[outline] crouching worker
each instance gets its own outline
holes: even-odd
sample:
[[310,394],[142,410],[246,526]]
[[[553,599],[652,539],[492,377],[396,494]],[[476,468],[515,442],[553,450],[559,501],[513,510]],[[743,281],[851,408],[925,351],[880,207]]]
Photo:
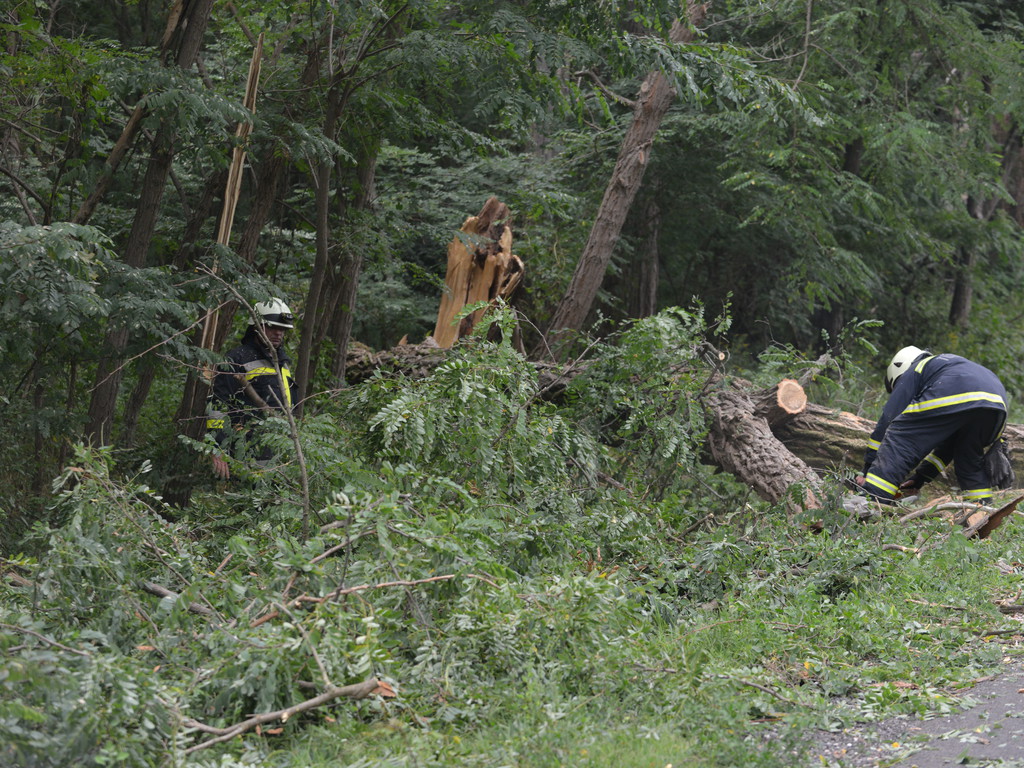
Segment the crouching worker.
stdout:
[[857,482],[868,495],[883,503],[890,503],[901,493],[917,491],[952,463],[961,492],[966,500],[977,503],[989,503],[996,484],[986,466],[986,453],[1000,439],[1007,417],[1007,394],[998,377],[982,365],[953,354],[936,355],[909,345],[896,353],[886,371],[885,386],[890,396],[871,436],[865,455],[863,475],[857,477]]
[[[261,421],[270,416],[284,416],[291,408],[295,394],[290,365],[291,361],[283,346],[286,331],[294,327],[292,313],[283,301],[276,299],[254,306],[258,321],[252,319],[238,346],[228,352],[224,363],[219,366],[214,379],[208,412],[207,427],[225,453],[239,459],[248,458],[263,466],[274,456],[270,448],[262,443],[259,435]],[[223,455],[214,454],[213,468],[216,475],[223,479],[230,479],[230,467]]]

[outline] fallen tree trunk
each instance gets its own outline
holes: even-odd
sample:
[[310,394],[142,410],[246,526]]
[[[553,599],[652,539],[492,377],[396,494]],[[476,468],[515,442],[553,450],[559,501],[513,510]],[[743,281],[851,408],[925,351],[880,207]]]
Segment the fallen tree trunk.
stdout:
[[[784,500],[795,483],[804,488],[802,501],[806,506],[817,507],[823,475],[861,470],[867,440],[876,422],[854,414],[808,402],[803,387],[796,381],[786,378],[773,387],[761,390],[741,380],[719,381],[704,400],[712,421],[707,445],[714,464],[749,485],[762,498],[774,503]],[[449,354],[429,340],[419,345],[405,345],[377,353],[357,346],[349,357],[350,384],[362,381],[378,369],[392,370],[414,378],[425,376]],[[562,367],[548,363],[535,363],[542,399],[555,400],[581,368]],[[1024,478],[1024,425],[1009,424],[1003,433],[1009,445],[1013,467],[1018,477]]]
[[773,431],[792,453],[817,471],[834,471],[845,468],[861,469],[868,438],[876,422],[849,413],[809,403],[802,411],[788,419],[777,421],[773,427]]
[[[809,403],[804,411],[785,421],[775,425],[772,430],[793,454],[819,472],[836,471],[842,468],[851,468],[860,471],[868,438],[875,425],[874,421],[847,412]],[[1017,478],[1024,478],[1024,425],[1008,424],[1004,431],[1004,437],[1010,450],[1011,462]]]
[[[755,399],[739,389],[731,387],[712,393],[708,400],[708,407],[713,419],[708,437],[710,452],[717,465],[750,486],[763,498],[774,503],[784,500],[796,485],[802,488],[800,502],[807,508],[819,508],[818,492],[821,479],[805,462],[793,454],[772,432],[767,416],[775,418],[788,407],[794,407],[792,401],[780,400],[778,386],[773,392],[761,393]],[[793,391],[787,385],[784,395],[792,397]]]

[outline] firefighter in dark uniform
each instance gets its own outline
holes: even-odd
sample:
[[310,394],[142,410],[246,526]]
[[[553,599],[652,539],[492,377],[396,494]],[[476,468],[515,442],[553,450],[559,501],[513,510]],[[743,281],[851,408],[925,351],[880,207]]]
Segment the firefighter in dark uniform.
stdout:
[[867,494],[884,503],[890,503],[902,492],[915,492],[952,462],[961,493],[966,500],[983,504],[991,500],[993,481],[986,466],[985,454],[1000,438],[1007,417],[1007,394],[998,377],[982,365],[953,354],[934,355],[913,345],[902,349],[894,356],[886,372],[885,385],[890,396],[871,436],[865,455],[863,475],[857,477],[857,482]]
[[[214,377],[207,426],[224,452],[236,458],[248,457],[263,465],[272,458],[272,452],[260,442],[258,432],[259,423],[268,416],[281,415],[292,407],[295,395],[289,356],[282,346],[286,331],[294,327],[293,315],[287,305],[279,299],[258,303],[254,308],[260,322],[251,322],[237,347],[229,351]],[[213,458],[214,472],[223,479],[230,479],[230,468],[223,456],[215,454]]]

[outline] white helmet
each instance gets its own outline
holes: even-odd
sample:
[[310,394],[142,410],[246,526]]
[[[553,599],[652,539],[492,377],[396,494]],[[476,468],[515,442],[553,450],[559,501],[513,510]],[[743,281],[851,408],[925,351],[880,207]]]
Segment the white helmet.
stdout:
[[294,318],[288,306],[282,300],[274,298],[267,302],[262,302],[255,304],[254,309],[257,315],[259,315],[264,325],[290,329],[294,327],[293,323]]
[[896,380],[911,367],[912,363],[919,357],[928,352],[915,346],[907,346],[898,351],[894,356],[887,369],[885,377],[885,387],[887,392],[891,393]]

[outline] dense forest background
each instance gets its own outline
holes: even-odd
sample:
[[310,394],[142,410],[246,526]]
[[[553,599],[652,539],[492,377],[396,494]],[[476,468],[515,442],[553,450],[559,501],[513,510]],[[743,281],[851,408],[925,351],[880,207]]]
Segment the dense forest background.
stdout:
[[[1015,401],[1024,389],[1022,290],[1024,208],[1024,13],[1017,2],[940,0],[643,2],[213,1],[16,0],[0,12],[0,396],[5,438],[0,449],[0,553],[4,558],[0,754],[24,765],[115,764],[254,764],[370,761],[372,728],[385,728],[377,759],[403,764],[560,764],[591,733],[593,765],[620,764],[637,746],[609,724],[637,712],[651,736],[651,761],[787,764],[788,737],[751,751],[748,723],[765,718],[824,718],[830,696],[854,696],[856,717],[950,705],[942,693],[865,684],[925,675],[913,633],[884,673],[872,662],[915,618],[880,618],[887,588],[904,578],[926,604],[950,603],[949,582],[983,583],[978,558],[947,532],[928,563],[880,565],[869,552],[890,530],[856,540],[838,508],[818,539],[792,543],[793,510],[773,510],[704,464],[702,395],[714,367],[767,384],[827,352],[840,364],[811,397],[874,418],[882,365],[906,343],[965,354],[998,371]],[[247,323],[249,305],[283,296],[301,320],[288,342],[303,398],[296,423],[270,425],[285,457],[278,475],[219,485],[204,462],[202,374]],[[355,383],[347,373],[353,350],[422,341],[435,327],[449,241],[492,195],[506,204],[525,277],[516,294],[425,379],[380,373]],[[220,743],[216,729],[370,678],[400,689],[318,715],[331,754],[305,754],[310,722],[284,716],[283,748],[262,734]],[[985,660],[946,626],[927,636],[938,677],[964,676]],[[559,400],[544,398],[530,361],[588,361]],[[994,617],[969,601],[960,623],[976,630]],[[746,614],[773,603],[776,617]],[[680,717],[694,727],[668,735]],[[713,758],[693,745],[717,743]]]

